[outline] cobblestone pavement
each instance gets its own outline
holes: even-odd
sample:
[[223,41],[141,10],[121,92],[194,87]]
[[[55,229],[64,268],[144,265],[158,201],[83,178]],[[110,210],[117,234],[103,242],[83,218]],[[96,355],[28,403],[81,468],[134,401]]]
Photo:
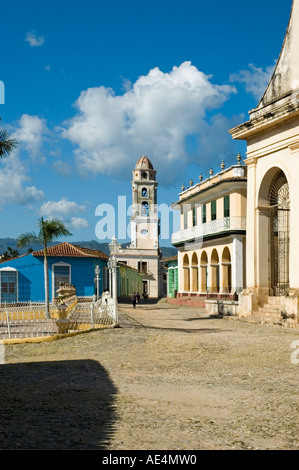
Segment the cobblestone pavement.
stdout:
[[148,450],[299,449],[298,392],[299,364],[291,362],[292,342],[299,339],[299,331],[251,324],[234,319],[211,319],[200,309],[174,307],[161,300],[157,305],[141,305],[134,310],[128,305],[121,305],[120,319],[121,327],[83,334],[49,343],[9,345],[5,347],[5,364],[0,365],[0,389],[1,403],[0,426],[0,449],[77,449]]

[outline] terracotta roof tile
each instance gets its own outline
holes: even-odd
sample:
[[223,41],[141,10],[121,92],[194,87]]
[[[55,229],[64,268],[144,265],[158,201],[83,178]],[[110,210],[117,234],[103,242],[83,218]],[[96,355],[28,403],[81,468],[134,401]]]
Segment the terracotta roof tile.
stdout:
[[[67,242],[64,242],[47,248],[48,256],[63,257],[73,257],[94,258],[98,258],[103,259],[108,261],[109,257],[101,251],[78,246]],[[31,254],[36,257],[44,256],[44,252],[42,248],[41,250],[35,251]]]

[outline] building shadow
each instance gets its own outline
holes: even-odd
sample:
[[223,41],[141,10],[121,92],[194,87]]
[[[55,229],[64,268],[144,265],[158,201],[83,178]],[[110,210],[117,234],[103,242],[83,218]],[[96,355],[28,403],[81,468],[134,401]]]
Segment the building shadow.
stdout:
[[[141,295],[140,301],[140,305],[156,305],[162,300],[159,298],[150,298],[144,299]],[[132,301],[131,298],[119,298],[118,300],[119,304],[130,305],[132,305]]]
[[117,391],[107,372],[98,362],[90,360],[24,363],[0,365],[0,394],[1,398],[0,413],[0,450],[106,450],[114,430],[114,425],[116,418],[114,402]]

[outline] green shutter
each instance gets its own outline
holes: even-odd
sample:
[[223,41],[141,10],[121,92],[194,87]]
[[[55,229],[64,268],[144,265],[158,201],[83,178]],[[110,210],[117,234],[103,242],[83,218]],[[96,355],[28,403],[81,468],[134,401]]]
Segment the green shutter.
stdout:
[[193,226],[194,228],[197,224],[197,217],[196,208],[194,208],[192,213],[193,221]]
[[205,203],[202,207],[202,223],[206,223],[206,205]]
[[211,220],[215,220],[217,216],[216,213],[216,201],[212,201],[211,204]]
[[179,287],[178,278],[178,267],[176,267],[174,271],[174,281],[175,291],[178,291]]
[[184,212],[184,229],[187,229],[188,227],[188,216],[187,212]]
[[230,215],[230,199],[229,195],[224,197],[224,217],[229,217]]

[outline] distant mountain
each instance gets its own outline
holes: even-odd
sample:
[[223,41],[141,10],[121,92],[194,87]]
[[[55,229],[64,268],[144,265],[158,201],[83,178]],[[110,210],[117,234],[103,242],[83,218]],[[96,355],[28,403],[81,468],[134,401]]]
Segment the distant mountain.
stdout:
[[[34,245],[22,248],[18,248],[16,240],[11,238],[0,238],[0,255],[4,253],[7,249],[9,247],[18,251],[20,255],[24,254],[28,252],[28,248],[32,248],[33,250],[37,250],[42,247],[39,245]],[[100,243],[94,240],[89,241],[80,241],[74,242],[69,242],[82,247],[99,250],[109,256],[109,243]],[[161,247],[162,257],[165,258],[173,256],[177,254],[177,250],[173,247]],[[62,241],[58,241],[49,245],[51,246],[61,242]]]

